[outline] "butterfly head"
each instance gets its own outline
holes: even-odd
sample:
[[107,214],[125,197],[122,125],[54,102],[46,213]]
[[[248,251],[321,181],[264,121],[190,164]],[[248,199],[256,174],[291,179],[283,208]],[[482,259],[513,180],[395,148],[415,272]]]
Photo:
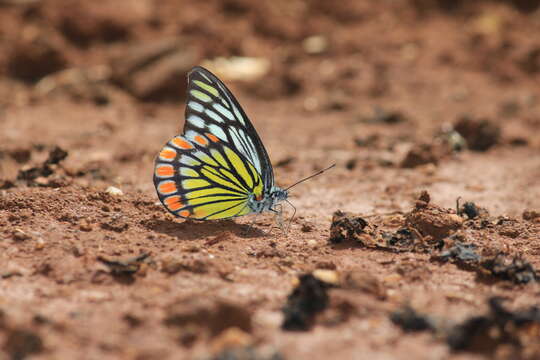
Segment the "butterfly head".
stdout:
[[288,196],[288,191],[280,188],[274,185],[270,190],[263,193],[257,194],[251,194],[248,199],[248,204],[252,211],[256,213],[260,213],[266,211],[270,211],[274,210],[274,206],[280,202],[286,200]]

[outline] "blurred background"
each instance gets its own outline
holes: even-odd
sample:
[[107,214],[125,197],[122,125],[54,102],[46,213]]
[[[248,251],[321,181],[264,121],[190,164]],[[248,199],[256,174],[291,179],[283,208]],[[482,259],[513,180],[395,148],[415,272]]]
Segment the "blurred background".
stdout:
[[[460,78],[461,74],[484,76],[505,91],[506,87],[522,82],[524,89],[537,83],[540,70],[540,45],[535,35],[540,22],[538,1],[517,0],[481,1],[420,0],[346,1],[303,0],[258,2],[246,0],[181,1],[177,0],[134,0],[81,2],[74,0],[0,0],[0,106],[26,106],[56,98],[88,102],[101,106],[109,106],[119,102],[181,102],[185,84],[185,74],[195,64],[203,64],[217,72],[227,81],[237,81],[247,94],[265,101],[295,97],[294,104],[308,111],[337,111],[371,105],[378,99],[390,97],[395,101],[403,100],[402,88],[415,84],[419,104],[424,93],[442,83],[446,85],[438,97],[454,97],[454,104],[467,100],[477,83]],[[506,102],[533,102],[525,93],[517,93],[499,106],[512,109]]]
[[[388,311],[404,303],[453,322],[478,313],[493,294],[513,298],[518,305],[537,303],[539,288],[476,282],[475,273],[430,260],[431,253],[382,251],[353,244],[329,244],[331,216],[337,209],[359,213],[372,223],[371,214],[395,214],[381,219],[380,231],[395,231],[405,224],[405,214],[418,212],[420,190],[430,191],[421,198],[445,208],[434,213],[448,215],[464,235],[446,241],[465,241],[483,254],[515,253],[539,267],[539,258],[540,175],[540,0],[379,0],[375,1],[285,0],[0,0],[0,359],[22,359],[34,353],[50,359],[178,359],[197,348],[217,352],[229,341],[275,347],[285,355],[257,359],[349,359],[364,353],[366,358],[397,359],[406,354],[415,359],[466,359],[429,335],[407,336],[389,321]],[[241,226],[252,221],[250,217],[215,223],[194,223],[172,218],[158,202],[152,182],[154,156],[169,139],[182,131],[184,120],[186,74],[196,64],[214,71],[236,95],[263,140],[274,166],[278,185],[285,186],[335,162],[336,168],[293,189],[291,199],[298,210],[289,233],[262,234],[274,224],[272,216],[258,218],[252,233]],[[316,269],[349,272],[355,288],[332,290],[332,307],[311,334],[281,331],[282,310],[292,286],[292,277]],[[454,214],[457,197],[489,210],[490,220],[465,220]],[[495,348],[491,328],[484,328],[487,359]],[[242,329],[230,334],[220,335],[229,327]],[[535,354],[518,358],[538,359],[538,346]],[[135,258],[133,265],[117,259]],[[536,332],[529,344],[538,344]]]

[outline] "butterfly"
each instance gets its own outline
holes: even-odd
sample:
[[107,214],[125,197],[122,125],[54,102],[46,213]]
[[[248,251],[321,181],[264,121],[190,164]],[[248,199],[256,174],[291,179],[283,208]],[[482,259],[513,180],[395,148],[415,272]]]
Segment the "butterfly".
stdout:
[[187,101],[183,134],[173,137],[161,150],[156,158],[153,178],[158,197],[167,210],[178,217],[200,220],[214,220],[231,218],[249,214],[270,211],[280,215],[282,208],[276,209],[280,202],[286,201],[294,208],[288,200],[288,189],[327,170],[336,164],[303,179],[284,189],[275,185],[272,165],[263,144],[249,119],[230,90],[214,75],[203,67],[197,66],[192,69],[188,75]]
[[200,220],[214,220],[231,218],[249,214],[270,211],[276,212],[275,208],[278,203],[287,199],[288,191],[275,185],[272,165],[263,144],[249,119],[229,89],[213,74],[202,67],[196,66],[188,73],[187,101],[183,134],[173,137],[161,150],[155,160],[155,164],[153,180],[159,199],[169,212],[179,217]]

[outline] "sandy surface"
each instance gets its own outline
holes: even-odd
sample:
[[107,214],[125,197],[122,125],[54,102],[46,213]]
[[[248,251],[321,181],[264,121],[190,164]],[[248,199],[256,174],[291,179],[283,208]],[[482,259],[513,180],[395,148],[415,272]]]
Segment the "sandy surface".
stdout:
[[[0,359],[486,359],[540,359],[540,315],[525,311],[538,304],[540,290],[534,275],[540,264],[540,44],[535,36],[540,29],[540,15],[532,1],[484,1],[470,7],[451,1],[398,1],[335,6],[325,1],[277,1],[259,5],[247,0],[207,1],[96,1],[84,6],[75,1],[0,1],[0,355]],[[255,125],[274,163],[277,182],[284,187],[334,162],[336,168],[291,190],[291,200],[298,211],[287,234],[272,226],[273,216],[245,217],[230,221],[196,223],[171,217],[158,202],[152,182],[153,159],[163,144],[183,127],[185,74],[190,67],[218,56],[246,56],[267,59],[272,67],[264,77],[245,81],[226,80]],[[407,305],[431,325],[410,331],[395,318]],[[477,260],[441,259],[441,255],[464,244],[473,245]],[[305,329],[291,331],[282,325],[290,308],[306,316]],[[457,326],[476,316],[484,316],[488,324],[465,331]],[[484,209],[474,220],[462,212],[465,201]],[[504,297],[505,316],[488,302],[494,297]],[[304,273],[316,275],[298,289],[295,297],[289,298]],[[449,339],[459,329],[467,340],[459,347]],[[346,212],[343,222],[331,221],[336,210]],[[106,190],[112,186],[122,190],[121,196]],[[522,315],[528,319],[524,324],[511,320]]]

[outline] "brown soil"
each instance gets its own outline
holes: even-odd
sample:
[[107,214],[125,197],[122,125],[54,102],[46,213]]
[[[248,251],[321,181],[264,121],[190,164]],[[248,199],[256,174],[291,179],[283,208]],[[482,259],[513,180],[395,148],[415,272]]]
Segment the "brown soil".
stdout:
[[[81,2],[74,0],[28,1],[0,0],[0,359],[430,359],[540,359],[540,320],[530,307],[539,304],[540,232],[540,45],[540,11],[536,1],[454,1],[412,0],[343,3],[320,0],[253,2],[248,0],[200,1],[146,0]],[[172,218],[158,202],[152,182],[153,158],[163,144],[183,127],[185,74],[192,65],[220,56],[267,57],[272,69],[261,80],[228,82],[261,135],[274,163],[277,183],[284,186],[335,162],[334,169],[291,190],[291,200],[298,210],[287,235],[276,228],[267,233],[274,220],[271,215],[228,221],[198,223]],[[502,306],[493,297],[505,298]]]

